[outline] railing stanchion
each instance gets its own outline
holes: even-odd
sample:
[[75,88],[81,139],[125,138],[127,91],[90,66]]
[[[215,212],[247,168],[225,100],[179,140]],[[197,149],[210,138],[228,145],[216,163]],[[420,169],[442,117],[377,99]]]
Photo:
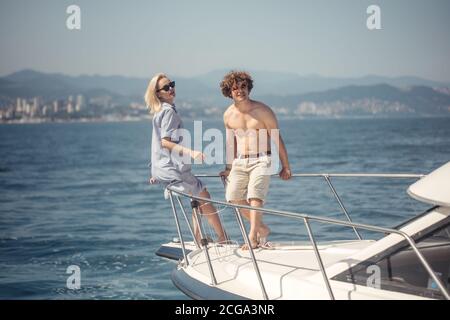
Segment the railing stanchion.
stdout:
[[175,205],[173,200],[172,191],[170,190],[168,190],[169,196],[175,220],[177,230],[179,238],[181,243],[182,251],[186,267],[187,266],[189,265],[189,263],[186,252],[185,247],[184,241],[181,230],[177,213]]
[[[335,197],[338,202],[341,209],[347,218],[348,221],[351,222],[353,222],[352,221],[349,215],[340,198],[332,184],[328,174],[324,174],[323,176],[324,178],[328,184]],[[359,240],[362,240],[362,238],[360,234],[354,226],[353,229],[356,235]]]
[[328,292],[330,296],[331,300],[335,300],[335,298],[330,285],[323,263],[315,240],[308,220],[307,218],[304,218],[304,222],[311,242],[313,246],[316,257],[318,263],[327,288]]
[[192,200],[191,203],[192,208],[194,212],[195,219],[198,225],[198,229],[200,234],[201,240],[201,245],[203,249],[210,274],[211,278],[212,285],[217,285],[217,281],[215,276],[210,257],[208,249],[208,240],[205,236],[203,230],[202,225],[199,219],[199,201],[195,200]]
[[[183,205],[181,201],[177,195],[177,200],[178,202],[184,217],[187,224],[189,230],[193,238],[194,242],[198,248],[201,248],[200,243],[199,245],[198,241],[195,236],[190,223]],[[195,224],[195,221],[194,222]]]
[[246,232],[245,228],[239,209],[235,208],[235,213],[239,223],[243,236],[248,248],[255,271],[260,285],[264,300],[268,300],[268,297],[257,262],[252,248],[251,243]]

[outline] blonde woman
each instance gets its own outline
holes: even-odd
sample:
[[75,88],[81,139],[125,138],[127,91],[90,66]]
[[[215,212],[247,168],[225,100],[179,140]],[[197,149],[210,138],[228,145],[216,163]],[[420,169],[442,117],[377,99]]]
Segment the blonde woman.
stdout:
[[[182,145],[179,137],[180,129],[182,129],[182,121],[174,104],[176,95],[175,90],[175,81],[171,81],[164,73],[158,73],[150,81],[144,98],[147,105],[153,115],[152,125],[153,123],[151,155],[151,183],[159,183],[165,188],[170,183],[176,182],[173,186],[174,189],[196,196],[210,198],[210,195],[202,181],[193,175],[191,171],[191,164],[181,160],[187,155],[193,159],[204,159],[203,153],[191,149]],[[226,241],[226,237],[215,208],[210,202],[201,203],[200,212],[205,215],[216,233],[218,242]],[[195,236],[199,241],[200,235],[194,219],[194,230]]]

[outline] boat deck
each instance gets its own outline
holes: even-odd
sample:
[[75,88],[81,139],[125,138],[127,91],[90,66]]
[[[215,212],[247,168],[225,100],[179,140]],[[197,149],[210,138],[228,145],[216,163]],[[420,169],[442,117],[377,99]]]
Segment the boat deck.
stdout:
[[[271,249],[257,248],[254,252],[269,299],[291,299],[294,294],[297,300],[299,296],[298,287],[299,281],[303,282],[301,288],[307,288],[303,283],[309,280],[313,282],[323,281],[312,245],[279,243],[274,245]],[[212,244],[208,250],[217,284],[214,288],[239,295],[245,292],[245,298],[256,299],[262,299],[262,295],[255,270],[248,250],[242,250],[238,245],[216,245]],[[318,246],[325,268],[338,262],[365,248],[375,241],[369,240],[362,241],[339,241],[321,244]],[[209,268],[203,251],[197,249],[189,254],[190,267],[188,269],[189,276],[206,284],[212,284]],[[321,286],[326,294],[326,289],[322,284]],[[308,292],[309,299],[312,293]]]

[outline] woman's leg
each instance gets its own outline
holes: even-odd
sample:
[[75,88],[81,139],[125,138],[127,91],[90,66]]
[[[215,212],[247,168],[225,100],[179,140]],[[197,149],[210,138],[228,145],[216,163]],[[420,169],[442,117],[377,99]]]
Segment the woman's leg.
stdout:
[[[220,242],[227,240],[225,232],[221,223],[216,209],[211,202],[202,202],[200,208],[201,214],[206,216],[208,222],[213,228],[217,236],[217,241]],[[198,195],[201,197],[206,198],[210,198],[210,195],[206,188]],[[194,219],[194,230],[196,226]],[[197,237],[197,233],[196,234]]]

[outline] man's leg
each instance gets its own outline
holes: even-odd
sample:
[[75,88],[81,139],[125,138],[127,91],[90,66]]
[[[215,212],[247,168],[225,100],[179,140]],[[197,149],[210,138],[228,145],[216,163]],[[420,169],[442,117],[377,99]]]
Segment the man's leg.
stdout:
[[[258,245],[258,231],[260,227],[261,221],[261,214],[259,211],[255,210],[250,210],[249,215],[250,225],[249,238],[252,248],[256,248]],[[255,207],[262,207],[262,201],[258,199],[249,199],[249,202],[250,206]]]
[[[251,240],[253,249],[260,241],[260,238],[266,238],[270,232],[270,230],[267,225],[263,223],[262,213],[256,210],[238,209],[243,217],[250,222],[250,228],[249,237]],[[257,207],[263,207],[263,201],[255,198],[256,199],[250,199],[250,203],[246,200],[232,201],[233,204],[246,205]],[[256,229],[256,238],[253,236]]]
[[[248,209],[246,209],[238,208],[242,216],[249,221],[250,221],[250,213]],[[236,200],[235,201],[231,201],[229,202],[233,204],[244,205],[249,206],[250,205],[248,201],[246,200]]]
[[[248,235],[251,247],[254,249],[258,247],[258,238],[260,235],[260,230],[264,230],[265,236],[270,232],[265,230],[268,230],[267,226],[263,225],[261,217],[262,215],[259,211],[255,210],[241,209],[240,207],[239,211],[244,218],[250,221],[250,230]],[[262,207],[263,202],[258,199],[250,199],[250,203],[245,200],[230,201],[234,204],[244,205],[248,205],[256,207]],[[248,249],[247,245],[243,245],[242,249],[247,250]]]
[[[238,209],[240,213],[246,220],[251,221],[250,218],[250,211],[247,209],[238,208]],[[241,205],[245,205],[249,206],[250,205],[248,201],[246,200],[233,200],[235,201],[230,201],[230,203],[235,204]],[[250,240],[252,244],[252,248],[255,248],[257,245],[257,243],[256,243],[250,239]],[[242,247],[245,249],[246,248],[246,244]]]
[[[239,208],[238,209],[240,213],[244,218],[250,222],[250,231],[248,236],[249,238],[250,244],[253,249],[257,248],[258,244],[257,228],[255,228],[255,222],[257,222],[257,217],[255,220],[254,210],[251,210]],[[229,201],[233,204],[246,205],[248,206],[252,204],[247,201],[248,200],[237,200],[233,201]],[[245,243],[242,247],[242,249],[247,250],[249,249]]]
[[[247,171],[245,161],[237,162],[239,161],[235,160],[231,171],[228,177],[228,184],[226,190],[226,197],[227,201],[233,204],[245,205],[249,206],[249,202],[246,199],[249,179],[249,175]],[[238,208],[238,209],[242,216],[248,220],[250,220],[250,214],[249,210],[245,209]],[[254,241],[251,243],[252,247],[257,246],[257,242]],[[245,248],[246,244],[242,247]]]
[[[270,181],[270,175],[267,169],[270,163],[270,159],[266,158],[262,159],[259,159],[252,167],[249,174],[248,195],[249,202],[252,207],[262,208],[267,195]],[[261,210],[250,210],[250,219],[251,227],[249,236],[257,240],[258,244],[264,245],[270,232],[270,230],[263,222]]]
[[[249,238],[256,239],[257,244],[265,244],[261,243],[261,239],[266,239],[270,232],[270,229],[263,222],[263,215],[260,211],[256,210],[250,210],[249,216],[250,220],[250,224],[251,226],[249,234]],[[252,207],[256,207],[263,208],[263,201],[259,199],[253,198],[249,200]]]

